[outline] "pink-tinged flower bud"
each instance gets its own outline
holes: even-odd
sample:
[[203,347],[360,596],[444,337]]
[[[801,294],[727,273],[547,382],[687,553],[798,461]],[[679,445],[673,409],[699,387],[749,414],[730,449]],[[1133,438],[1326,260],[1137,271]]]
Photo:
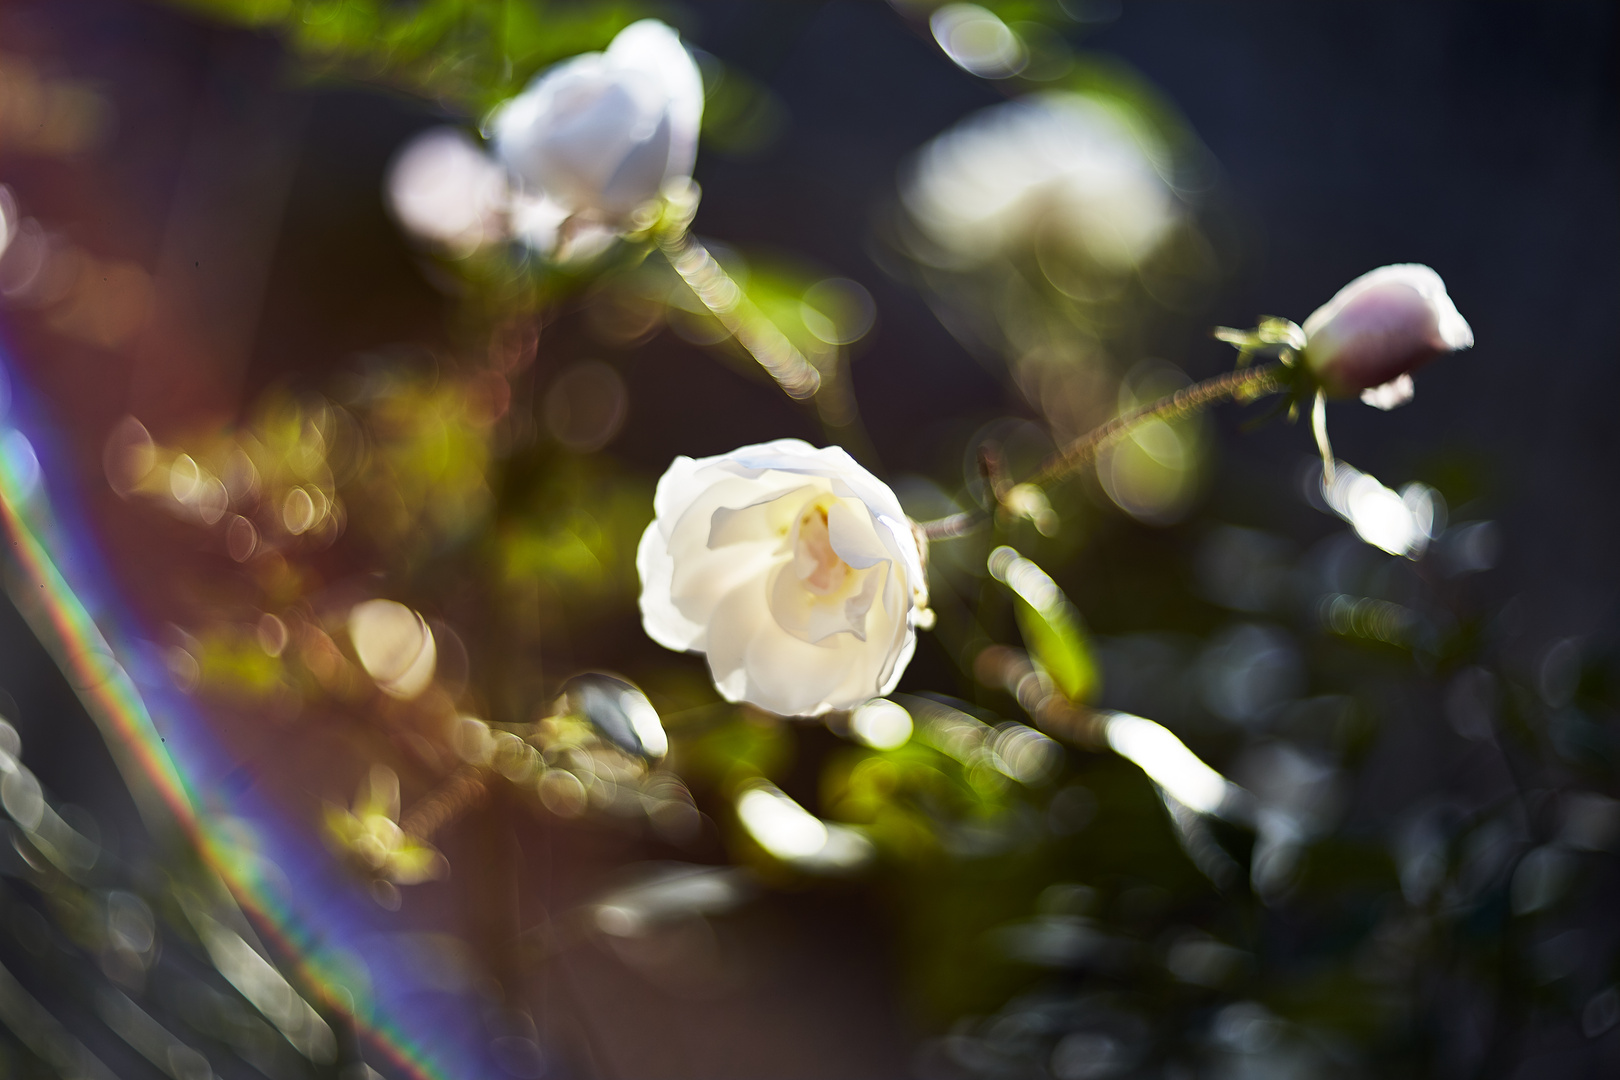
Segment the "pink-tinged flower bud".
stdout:
[[1399,264],[1378,268],[1352,281],[1304,322],[1305,361],[1326,392],[1334,396],[1360,395],[1368,402],[1387,409],[1410,398],[1410,372],[1437,356],[1473,345],[1472,329],[1456,309],[1437,273],[1425,265]]

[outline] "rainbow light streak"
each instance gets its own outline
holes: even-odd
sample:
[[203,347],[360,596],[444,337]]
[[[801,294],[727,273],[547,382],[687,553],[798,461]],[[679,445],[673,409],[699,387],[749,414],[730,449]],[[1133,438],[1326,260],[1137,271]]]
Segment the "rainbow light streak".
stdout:
[[152,832],[183,835],[223,882],[279,956],[293,958],[294,984],[324,1007],[349,1019],[395,1075],[420,1080],[506,1075],[489,1060],[475,1002],[469,997],[419,989],[418,962],[397,943],[394,933],[406,927],[372,902],[318,841],[279,819],[269,802],[240,783],[240,770],[214,738],[199,710],[175,688],[155,648],[133,631],[139,621],[115,600],[119,594],[74,505],[50,479],[53,463],[66,459],[51,446],[40,410],[31,408],[0,351],[0,517],[14,569],[9,582],[12,599],[63,671],[102,733]]

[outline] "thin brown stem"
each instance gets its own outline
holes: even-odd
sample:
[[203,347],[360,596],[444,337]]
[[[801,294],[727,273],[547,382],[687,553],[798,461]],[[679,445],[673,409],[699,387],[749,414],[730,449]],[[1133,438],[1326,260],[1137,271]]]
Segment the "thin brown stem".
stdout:
[[472,766],[466,766],[456,772],[414,806],[399,822],[402,832],[425,842],[440,828],[452,821],[482,800],[488,789],[485,771]]
[[[1046,485],[1068,476],[1140,425],[1152,420],[1171,421],[1189,416],[1219,401],[1231,399],[1251,399],[1280,391],[1285,387],[1285,364],[1273,364],[1239,369],[1193,385],[1107,421],[1074,441],[1048,459],[1028,482],[1037,485]],[[971,532],[988,520],[992,507],[981,507],[917,525],[929,540],[954,538]]]
[[966,535],[974,531],[989,519],[989,511],[982,507],[922,523],[918,523],[917,527],[929,541],[950,539]]
[[1191,415],[1216,402],[1243,397],[1259,397],[1282,389],[1284,364],[1274,364],[1238,369],[1184,388],[1171,395],[1123,414],[1093,429],[1050,458],[1030,482],[1037,484],[1045,484],[1064,477],[1090,461],[1100,452],[1127,435],[1137,426],[1152,420],[1172,421]]
[[989,493],[996,504],[1001,504],[1005,499],[1012,483],[1006,472],[1005,462],[999,445],[992,443],[984,443],[978,449],[978,464],[981,476],[985,482]]

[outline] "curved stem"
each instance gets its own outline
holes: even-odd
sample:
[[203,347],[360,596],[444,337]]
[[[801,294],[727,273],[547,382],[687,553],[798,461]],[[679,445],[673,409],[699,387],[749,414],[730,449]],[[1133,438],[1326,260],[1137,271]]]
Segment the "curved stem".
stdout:
[[1328,435],[1326,423],[1326,395],[1320,390],[1315,395],[1312,412],[1312,429],[1323,464],[1322,486],[1325,492],[1334,485],[1335,475],[1335,458]]
[[[1068,476],[1143,423],[1154,420],[1169,421],[1187,417],[1221,400],[1258,397],[1283,390],[1285,365],[1275,364],[1238,369],[1187,387],[1175,393],[1120,415],[1091,430],[1048,459],[1028,483],[1045,485]],[[991,508],[981,507],[918,525],[929,540],[954,538],[971,532],[990,518]]]
[[703,244],[686,231],[670,229],[657,232],[656,242],[669,263],[703,305],[731,335],[776,381],[788,395],[800,401],[812,397],[821,386],[821,374],[778,327],[758,309]]
[[1030,482],[1037,484],[1046,484],[1070,474],[1141,424],[1152,420],[1171,421],[1191,415],[1216,402],[1239,397],[1256,397],[1282,390],[1284,365],[1275,364],[1239,369],[1184,388],[1171,395],[1123,414],[1095,428],[1049,459]]
[[484,771],[469,765],[458,770],[402,817],[399,823],[403,832],[422,841],[428,841],[437,830],[455,819],[483,799],[488,789]]

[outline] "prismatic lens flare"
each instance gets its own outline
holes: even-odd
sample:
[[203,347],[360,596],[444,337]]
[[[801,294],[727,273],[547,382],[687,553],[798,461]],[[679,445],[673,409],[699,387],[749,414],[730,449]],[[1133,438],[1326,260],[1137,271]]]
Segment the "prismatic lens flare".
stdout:
[[[220,921],[218,903],[186,905],[183,913],[217,969],[305,1060],[331,1062],[338,1051],[334,1030],[322,1014],[346,1017],[393,1074],[423,1080],[483,1074],[483,1048],[464,1039],[477,1025],[459,1000],[439,995],[431,1008],[412,998],[417,961],[380,932],[377,907],[319,845],[251,787],[240,784],[240,763],[219,745],[193,703],[175,687],[159,653],[134,647],[133,618],[120,605],[74,505],[61,498],[47,470],[58,457],[34,449],[40,429],[21,389],[17,407],[0,412],[0,519],[14,571],[9,586],[33,629],[60,664],[110,747],[144,819],[154,828],[176,829],[194,843],[207,869],[226,883],[293,980],[239,932]],[[14,820],[34,828],[41,851],[71,875],[95,862],[95,847],[53,809],[37,782],[16,758],[16,731],[0,722],[0,803]],[[155,470],[145,430],[127,422],[108,444],[109,480],[136,483]],[[114,896],[109,902],[110,932],[132,949],[151,936],[140,910]],[[401,669],[408,648],[394,648],[380,668],[401,689],[420,677],[430,634],[422,623],[417,648]],[[185,468],[162,481],[186,486]],[[0,386],[11,387],[0,367]],[[405,609],[414,628],[419,617]]]

